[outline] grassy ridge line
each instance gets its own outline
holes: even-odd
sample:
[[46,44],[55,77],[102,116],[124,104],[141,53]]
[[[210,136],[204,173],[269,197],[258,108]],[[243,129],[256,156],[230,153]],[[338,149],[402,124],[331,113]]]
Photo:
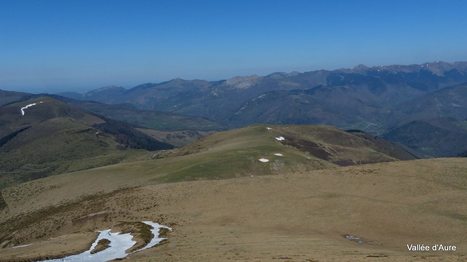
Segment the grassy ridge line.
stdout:
[[[196,180],[224,179],[242,176],[256,176],[300,172],[337,167],[337,163],[344,161],[356,163],[393,161],[397,159],[371,148],[371,141],[362,138],[331,127],[321,126],[273,126],[269,131],[265,125],[258,125],[249,127],[212,134],[182,148],[154,154],[152,160],[139,160],[65,174],[30,182],[4,190],[4,196],[11,210],[11,214],[20,213],[26,210],[36,210],[47,206],[59,204],[58,200],[71,201],[84,195],[100,192],[108,192],[123,187]],[[312,141],[330,154],[329,160],[325,160],[311,153],[279,142],[274,138],[281,135]],[[266,158],[270,160],[267,164],[259,162],[258,158]],[[340,136],[340,142],[332,142]],[[274,156],[280,152],[283,156]]]

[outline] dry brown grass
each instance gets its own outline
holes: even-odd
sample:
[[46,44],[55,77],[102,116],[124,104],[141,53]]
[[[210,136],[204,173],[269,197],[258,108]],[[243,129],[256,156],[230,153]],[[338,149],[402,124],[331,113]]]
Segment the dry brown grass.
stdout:
[[108,248],[109,247],[111,242],[107,239],[104,238],[99,240],[96,246],[92,251],[91,249],[91,254],[94,254],[104,250]]
[[[201,181],[154,185],[119,191],[90,201],[102,203],[92,210],[83,205],[77,205],[72,208],[74,217],[82,217],[91,213],[106,211],[109,215],[105,219],[98,217],[94,223],[74,225],[67,222],[64,229],[51,232],[51,236],[64,235],[99,228],[108,228],[123,221],[153,220],[173,227],[174,231],[168,234],[169,242],[159,247],[130,255],[131,260],[140,261],[364,261],[463,261],[467,254],[467,207],[464,202],[467,197],[467,158],[392,162],[298,173],[284,173],[279,175],[247,177],[215,181]],[[405,245],[410,243],[439,243],[457,245],[458,251],[451,253],[426,253],[408,252]],[[56,213],[32,224],[27,230],[19,229],[16,234],[43,230],[42,223],[59,219],[71,220],[69,211]],[[346,239],[346,233],[365,239],[362,244]],[[11,248],[0,250],[1,255],[14,256]],[[23,255],[33,256],[39,250],[21,250]]]

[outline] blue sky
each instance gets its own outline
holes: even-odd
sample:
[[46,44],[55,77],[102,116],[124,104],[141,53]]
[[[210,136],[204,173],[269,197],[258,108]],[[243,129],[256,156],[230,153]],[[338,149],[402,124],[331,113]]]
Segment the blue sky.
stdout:
[[359,64],[374,65],[420,63],[438,60],[449,61],[467,60],[467,1],[418,1],[414,0],[396,1],[358,1],[302,1],[294,0],[272,1],[239,0],[233,1],[210,1],[76,0],[0,0],[0,89],[35,91],[87,90],[109,85],[119,85],[127,87],[146,82],[156,82],[178,77],[189,79],[195,78],[213,80],[226,78],[238,75],[266,74],[278,71],[304,71],[324,68],[329,69],[353,66]]

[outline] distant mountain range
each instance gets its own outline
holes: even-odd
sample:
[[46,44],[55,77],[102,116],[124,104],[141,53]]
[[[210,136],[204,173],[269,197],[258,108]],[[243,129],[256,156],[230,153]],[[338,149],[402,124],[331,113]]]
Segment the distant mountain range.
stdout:
[[[432,121],[439,118],[451,118],[451,121],[463,121],[467,119],[467,62],[448,63],[444,62],[436,62],[417,65],[399,65],[368,67],[361,65],[349,69],[329,70],[322,70],[300,73],[275,73],[265,76],[238,77],[219,81],[189,80],[177,79],[160,83],[147,83],[128,89],[113,86],[98,89],[82,94],[61,94],[75,99],[88,100],[109,104],[129,104],[141,110],[166,112],[199,117],[210,120],[225,128],[239,127],[256,123],[293,124],[329,124],[345,129],[358,129],[378,135],[384,135],[398,142],[397,137],[386,133],[414,121]],[[467,143],[461,143],[449,151],[433,149],[429,155],[440,156],[448,152],[454,155],[467,150]],[[421,133],[411,136],[425,136]],[[427,152],[422,150],[421,154],[425,156]]]
[[[368,67],[361,65],[348,69],[322,70],[300,73],[275,73],[265,76],[236,77],[219,81],[189,80],[177,79],[160,83],[146,83],[130,89],[114,86],[100,88],[83,94],[73,93],[63,93],[53,98],[84,111],[110,119],[125,122],[160,140],[160,132],[150,131],[154,129],[166,132],[164,140],[180,145],[200,136],[201,132],[234,128],[258,123],[281,124],[327,124],[343,129],[361,130],[402,144],[418,156],[454,156],[467,152],[467,141],[461,140],[467,133],[462,127],[467,119],[467,62],[448,63],[444,62],[436,62],[417,65],[399,65]],[[31,98],[32,94],[0,91],[0,105]],[[439,137],[432,134],[440,134],[438,127],[448,132],[449,136]],[[177,135],[168,134],[177,130]],[[448,121],[450,125],[439,125]]]
[[[447,110],[462,110],[462,103],[451,102],[453,93],[462,92],[463,85],[447,94],[439,91],[446,87],[467,83],[467,62],[447,63],[439,62],[419,65],[371,67],[359,66],[353,68],[329,71],[323,70],[300,73],[275,73],[262,77],[256,76],[240,77],[219,81],[187,80],[177,79],[161,83],[148,83],[129,89],[118,87],[109,87],[93,90],[82,95],[62,94],[74,98],[96,101],[108,104],[116,104],[129,103],[141,109],[163,111],[207,118],[227,126],[241,126],[258,122],[295,124],[300,123],[324,123],[346,128],[358,128],[379,133],[397,124],[400,120],[388,121],[384,119],[395,114],[399,118],[411,110],[414,102],[428,100],[435,101],[437,96],[448,96],[442,101]],[[450,112],[431,112],[429,117],[449,116]],[[399,108],[405,104],[407,108]]]

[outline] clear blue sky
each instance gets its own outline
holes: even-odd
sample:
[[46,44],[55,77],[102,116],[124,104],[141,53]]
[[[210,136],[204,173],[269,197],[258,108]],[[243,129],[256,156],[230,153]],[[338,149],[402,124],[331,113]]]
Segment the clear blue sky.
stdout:
[[373,65],[419,63],[438,60],[450,61],[467,60],[467,1],[370,0],[314,1],[285,0],[281,1],[259,1],[252,0],[208,1],[78,0],[0,0],[0,89],[37,91],[86,90],[108,85],[120,85],[128,87],[145,82],[156,82],[178,77],[190,79],[196,78],[214,80],[239,75],[265,74],[277,71],[302,71],[325,68],[330,69],[360,64]]

